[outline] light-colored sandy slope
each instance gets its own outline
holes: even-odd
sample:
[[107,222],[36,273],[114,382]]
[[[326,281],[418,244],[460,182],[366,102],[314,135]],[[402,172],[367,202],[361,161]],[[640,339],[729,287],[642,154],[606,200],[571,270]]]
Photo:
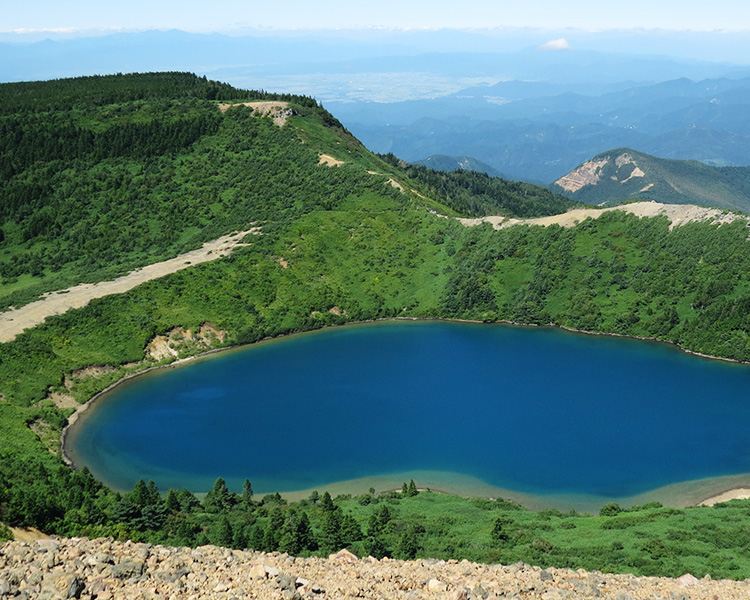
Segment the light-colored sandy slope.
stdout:
[[168,260],[146,266],[113,280],[93,284],[85,283],[66,289],[47,293],[39,300],[19,308],[0,313],[0,342],[9,342],[26,329],[42,323],[47,317],[64,313],[71,309],[85,306],[93,299],[113,294],[125,292],[143,283],[178,271],[197,264],[217,259],[227,255],[236,247],[246,245],[240,242],[246,235],[259,232],[258,228],[253,228],[247,231],[237,232],[206,243],[200,248],[183,254]]
[[277,101],[250,101],[252,102],[229,103],[219,103],[218,106],[222,113],[231,108],[237,106],[245,106],[253,108],[253,111],[263,116],[271,116],[275,124],[280,127],[284,125],[291,113],[288,107],[289,102]]
[[693,205],[665,204],[644,201],[619,206],[604,208],[591,208],[573,209],[563,214],[529,219],[519,219],[501,216],[490,216],[478,218],[458,218],[460,222],[467,226],[472,226],[487,222],[492,224],[494,229],[500,229],[520,224],[548,226],[553,224],[557,224],[564,227],[572,227],[588,218],[596,219],[606,212],[616,210],[625,211],[640,217],[666,216],[671,222],[670,229],[694,221],[708,221],[718,224],[728,223],[737,219],[749,220],[749,216],[728,212],[720,209],[701,207]]
[[325,165],[333,167],[334,166],[339,166],[344,164],[344,161],[339,160],[329,155],[321,154],[319,157],[319,165]]
[[736,488],[711,497],[705,500],[700,503],[701,506],[712,506],[718,503],[729,502],[727,501],[742,499],[750,499],[750,489],[746,488]]

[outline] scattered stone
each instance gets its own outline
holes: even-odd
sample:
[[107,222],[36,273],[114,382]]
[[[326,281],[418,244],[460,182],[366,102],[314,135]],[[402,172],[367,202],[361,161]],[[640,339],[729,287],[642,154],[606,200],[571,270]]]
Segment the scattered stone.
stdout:
[[440,580],[436,579],[429,579],[426,585],[428,591],[433,592],[443,592],[447,591],[447,587],[448,587],[446,583]]
[[74,576],[70,581],[68,585],[66,598],[70,599],[71,598],[80,599],[81,595],[85,588],[85,584],[83,580],[78,576]]
[[[266,554],[205,546],[197,549],[154,546],[105,539],[91,540],[77,538],[37,542],[8,542],[0,545],[0,600],[56,600],[71,599],[86,600],[155,599],[172,600],[226,600],[252,598],[267,600],[310,600],[314,598],[337,600],[580,600],[596,598],[611,600],[747,600],[750,583],[743,581],[714,581],[709,578],[698,579],[688,574],[678,579],[592,573],[553,568],[543,570],[520,563],[510,566],[474,564],[466,561],[419,560],[413,561],[358,559],[349,552],[336,553],[329,558],[297,558],[281,553]],[[54,559],[52,568],[44,567],[50,558]]]
[[678,578],[677,581],[681,583],[682,585],[687,587],[690,586],[695,586],[701,581],[690,573],[686,573],[686,574]]
[[264,565],[264,570],[265,568],[266,575],[268,578],[272,578],[278,576],[280,573],[279,569],[275,567],[271,566]]
[[461,587],[454,590],[448,597],[449,600],[469,600],[469,595],[470,593],[468,589],[464,587]]
[[123,580],[131,579],[139,577],[144,573],[144,563],[130,560],[116,565],[112,568],[112,577]]
[[267,576],[266,569],[265,565],[261,564],[253,564],[248,567],[247,572],[248,577],[255,579],[265,579]]
[[297,586],[296,583],[296,578],[294,577],[283,574],[279,574],[276,578],[279,588],[283,590],[296,591]]
[[329,556],[329,560],[334,560],[349,564],[355,564],[360,561],[353,553],[346,549],[343,549],[338,552]]

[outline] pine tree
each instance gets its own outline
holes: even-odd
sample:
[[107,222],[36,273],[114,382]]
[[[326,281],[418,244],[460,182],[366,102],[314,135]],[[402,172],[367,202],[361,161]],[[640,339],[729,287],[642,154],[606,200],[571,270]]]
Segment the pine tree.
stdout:
[[298,554],[302,548],[302,544],[299,535],[299,518],[295,510],[290,510],[284,523],[281,534],[279,544],[279,551],[294,555]]
[[176,513],[181,511],[180,499],[177,492],[173,489],[169,489],[167,492],[164,503],[167,510],[171,513]]
[[214,538],[215,543],[220,546],[231,547],[233,540],[233,531],[228,519],[226,516],[222,516],[218,523],[217,529]]
[[342,515],[340,509],[336,508],[325,514],[321,530],[320,545],[322,550],[329,553],[335,552],[343,547],[342,528]]
[[298,525],[300,542],[303,548],[303,549],[313,551],[318,549],[318,544],[310,522],[306,512],[302,512]]
[[341,526],[341,535],[344,546],[349,546],[355,542],[360,541],[363,536],[361,529],[355,518],[349,513],[348,513],[343,516]]
[[272,552],[278,549],[283,527],[285,520],[284,516],[280,508],[276,507],[270,512],[269,522],[264,533],[262,543],[262,549],[267,552]]
[[323,495],[320,504],[322,509],[326,512],[333,512],[336,508],[332,500],[330,493],[326,491]]
[[252,529],[248,537],[247,544],[248,548],[258,551],[263,550],[264,546],[264,534],[265,530],[260,525],[256,524]]
[[208,492],[204,500],[203,505],[206,511],[216,513],[225,512],[229,510],[235,502],[235,495],[229,491],[224,480],[220,476],[216,481],[212,490]]
[[396,551],[396,557],[403,560],[411,560],[415,558],[420,547],[417,529],[413,526],[409,526],[403,533],[399,541]]
[[253,504],[252,498],[254,493],[251,483],[248,479],[245,479],[243,486],[243,490],[241,496],[241,503],[246,509],[251,507]]

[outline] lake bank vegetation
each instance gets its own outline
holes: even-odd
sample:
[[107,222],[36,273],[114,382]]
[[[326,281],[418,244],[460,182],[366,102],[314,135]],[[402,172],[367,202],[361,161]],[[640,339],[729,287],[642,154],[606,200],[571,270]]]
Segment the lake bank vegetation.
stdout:
[[[560,325],[581,330],[656,338],[699,352],[740,361],[750,361],[750,248],[746,223],[692,223],[670,230],[666,217],[643,219],[617,211],[572,227],[464,227],[452,216],[475,216],[493,209],[513,217],[549,214],[573,205],[543,190],[466,175],[412,173],[392,158],[372,155],[313,99],[245,91],[184,74],[154,74],[0,85],[0,267],[2,307],[27,303],[44,291],[102,279],[166,258],[238,229],[260,228],[260,234],[225,258],[195,266],[55,317],[0,346],[0,520],[11,525],[33,526],[61,535],[105,535],[180,544],[216,543],[320,553],[341,544],[372,555],[449,557],[675,575],[750,577],[748,503],[682,510],[653,506],[593,517],[526,511],[506,503],[428,494],[366,494],[352,498],[313,498],[290,506],[274,495],[263,501],[218,487],[200,503],[189,491],[161,494],[146,482],[124,496],[106,489],[85,471],[71,472],[58,457],[60,431],[77,406],[122,377],[173,359],[153,359],[145,350],[157,335],[167,336],[178,357],[202,352],[205,346],[180,344],[174,328],[196,331],[207,322],[226,334],[211,341],[214,349],[327,326],[387,317],[448,318]],[[244,105],[221,112],[216,103],[283,99],[291,112],[283,128]],[[323,153],[342,162],[338,167],[319,163]]]

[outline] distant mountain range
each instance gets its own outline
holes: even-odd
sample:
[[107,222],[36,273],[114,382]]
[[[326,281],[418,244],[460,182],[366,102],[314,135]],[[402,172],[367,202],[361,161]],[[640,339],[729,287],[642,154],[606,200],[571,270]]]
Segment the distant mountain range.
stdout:
[[[411,163],[436,155],[471,156],[510,178],[548,185],[588,159],[612,148],[627,147],[665,158],[698,160],[714,166],[750,166],[750,45],[741,34],[610,32],[599,35],[570,30],[563,32],[566,50],[546,51],[550,31],[506,31],[482,34],[452,31],[254,32],[239,35],[197,34],[173,30],[68,38],[63,33],[30,35],[0,33],[0,81],[32,80],[91,74],[189,70],[242,88],[308,94],[323,102],[351,132],[377,153],[392,153]],[[716,61],[693,60],[693,55]]]
[[414,164],[427,167],[439,171],[450,172],[458,170],[464,170],[484,173],[492,177],[509,178],[491,166],[470,156],[459,156],[433,155],[424,160],[414,162]]
[[591,157],[612,148],[627,147],[666,158],[698,160],[716,166],[750,165],[750,78],[739,79],[718,78],[695,82],[684,78],[651,85],[636,85],[604,93],[592,91],[590,95],[569,93],[564,86],[543,83],[505,82],[494,86],[476,87],[443,98],[397,103],[353,103],[336,105],[335,110],[341,121],[370,148],[378,152],[391,152],[408,161],[418,161],[435,154],[470,155],[515,179],[550,183]]
[[621,148],[602,153],[583,163],[556,181],[550,188],[554,191],[588,204],[599,205],[613,205],[633,199],[652,200],[664,203],[685,204],[695,204],[730,209],[748,213],[750,209],[750,167],[715,167],[691,160],[672,160],[660,158],[625,148]]

